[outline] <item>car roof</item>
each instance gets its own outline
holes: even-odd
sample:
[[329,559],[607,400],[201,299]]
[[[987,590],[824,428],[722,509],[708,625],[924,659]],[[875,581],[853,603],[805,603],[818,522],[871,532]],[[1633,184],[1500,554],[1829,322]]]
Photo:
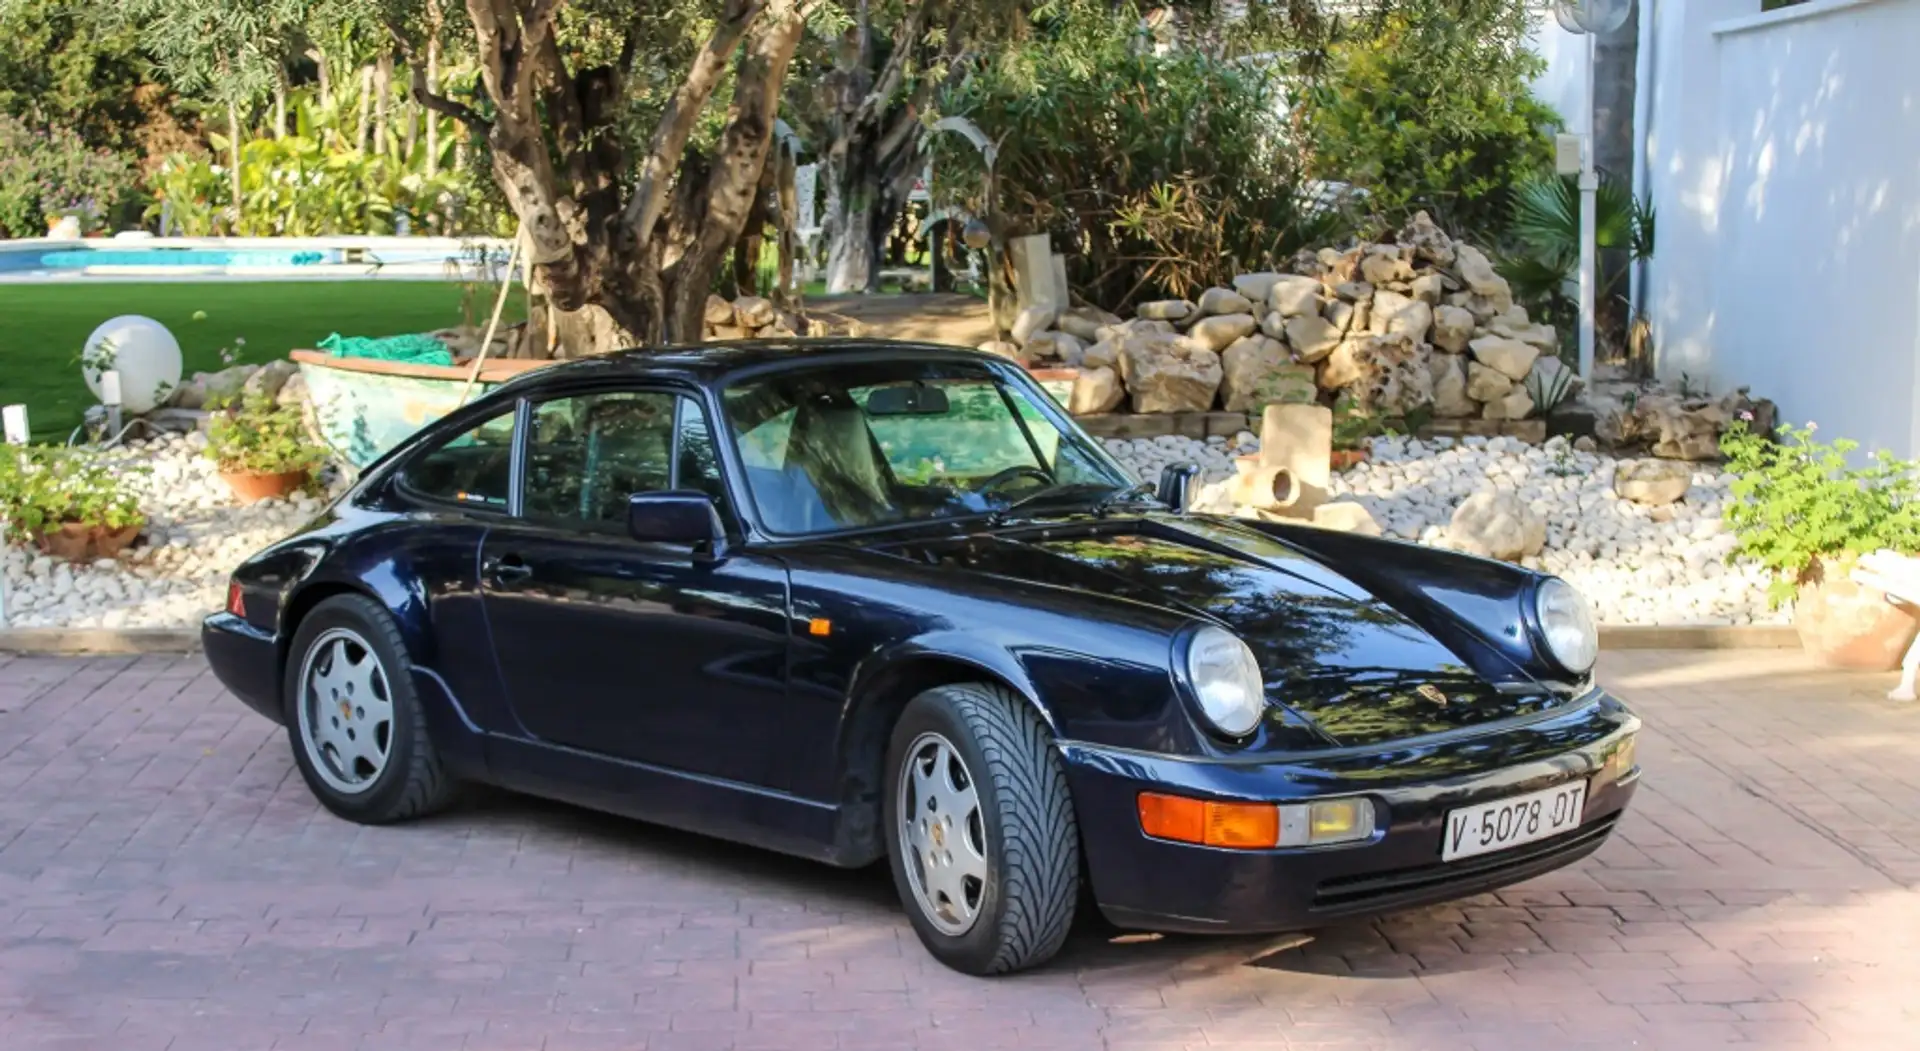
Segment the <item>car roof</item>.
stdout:
[[842,362],[881,360],[896,356],[928,361],[994,363],[1008,360],[980,351],[926,342],[849,337],[728,341],[655,349],[633,349],[567,361],[531,370],[501,385],[494,394],[523,393],[527,390],[589,378],[614,377],[637,379],[661,378],[678,379],[704,385],[724,385],[738,376]]

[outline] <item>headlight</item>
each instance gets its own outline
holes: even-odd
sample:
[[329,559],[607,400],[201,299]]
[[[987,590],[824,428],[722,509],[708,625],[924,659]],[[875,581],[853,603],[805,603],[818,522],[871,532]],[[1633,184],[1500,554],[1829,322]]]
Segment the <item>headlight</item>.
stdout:
[[1186,673],[1194,698],[1206,719],[1223,733],[1237,737],[1251,732],[1257,725],[1265,706],[1264,684],[1258,663],[1248,646],[1233,634],[1214,626],[1205,626],[1194,633],[1187,648]]
[[1598,647],[1597,631],[1590,608],[1577,590],[1561,579],[1549,577],[1535,591],[1536,613],[1543,639],[1553,659],[1565,669],[1576,674],[1583,674],[1591,669],[1597,657]]

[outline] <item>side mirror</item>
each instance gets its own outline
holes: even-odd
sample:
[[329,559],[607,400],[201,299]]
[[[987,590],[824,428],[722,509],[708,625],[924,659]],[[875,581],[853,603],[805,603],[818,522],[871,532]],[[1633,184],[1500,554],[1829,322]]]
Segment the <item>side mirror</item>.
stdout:
[[696,560],[716,561],[726,556],[726,531],[712,499],[707,494],[688,490],[635,493],[629,497],[627,523],[630,536],[639,542],[691,545]]
[[1193,478],[1199,473],[1199,468],[1192,464],[1169,464],[1162,469],[1155,498],[1178,513],[1184,513],[1188,507],[1190,486]]

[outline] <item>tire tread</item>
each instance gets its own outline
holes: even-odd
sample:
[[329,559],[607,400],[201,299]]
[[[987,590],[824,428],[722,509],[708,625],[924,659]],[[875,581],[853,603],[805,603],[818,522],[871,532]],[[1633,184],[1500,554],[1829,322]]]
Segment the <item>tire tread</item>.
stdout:
[[1042,963],[1058,953],[1070,933],[1079,896],[1079,837],[1070,792],[1049,730],[1030,705],[1003,686],[969,683],[940,688],[983,752],[999,805],[1004,855],[1002,891],[1007,903],[998,950],[985,970],[1002,975]]
[[461,783],[449,773],[431,739],[419,701],[412,686],[406,645],[390,614],[371,599],[358,594],[334,596],[315,606],[305,619],[334,608],[353,616],[390,653],[398,656],[401,667],[387,668],[390,692],[407,694],[404,698],[394,696],[395,719],[406,718],[412,747],[404,749],[405,770],[402,786],[390,805],[375,811],[356,814],[355,819],[370,824],[387,824],[408,821],[434,814],[449,807],[458,797]]

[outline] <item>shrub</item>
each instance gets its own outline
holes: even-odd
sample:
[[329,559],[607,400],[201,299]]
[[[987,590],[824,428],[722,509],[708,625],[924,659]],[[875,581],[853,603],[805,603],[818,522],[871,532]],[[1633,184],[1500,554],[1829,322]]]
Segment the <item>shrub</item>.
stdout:
[[273,397],[262,393],[248,393],[236,403],[226,402],[210,417],[206,453],[224,473],[279,474],[315,470],[327,460],[327,450],[309,438],[301,409],[296,405],[279,406]]
[[[1577,302],[1565,292],[1568,283],[1577,277],[1580,243],[1580,197],[1575,176],[1548,175],[1531,178],[1517,187],[1507,232],[1512,247],[1499,253],[1499,270],[1509,281],[1515,296],[1535,319],[1558,326],[1565,336],[1578,322]],[[1603,171],[1595,195],[1595,240],[1598,251],[1624,250],[1634,262],[1650,258],[1654,252],[1655,216],[1651,203],[1634,198],[1629,188]],[[1602,266],[1595,300],[1603,323],[1611,318],[1617,328],[1624,328],[1624,269],[1609,272]],[[1623,338],[1625,332],[1615,332],[1614,339]]]
[[1529,83],[1545,66],[1524,44],[1530,23],[1527,6],[1515,0],[1403,0],[1379,17],[1354,25],[1329,47],[1325,69],[1299,98],[1295,117],[1310,146],[1312,175],[1364,187],[1380,217],[1394,224],[1416,209],[1427,209],[1455,235],[1485,237],[1505,223],[1513,188],[1526,178],[1551,169],[1551,130],[1559,124],[1557,114],[1530,96]]
[[1754,433],[1738,421],[1721,438],[1721,448],[1735,477],[1723,517],[1739,542],[1735,552],[1755,558],[1773,574],[1768,596],[1774,606],[1791,597],[1820,563],[1887,548],[1908,554],[1920,550],[1920,464],[1895,458],[1884,449],[1874,453],[1866,467],[1850,467],[1847,457],[1859,443],[1843,439],[1828,444],[1813,440],[1814,424],[1803,428],[1781,425],[1777,443]]
[[23,541],[68,522],[117,530],[143,521],[136,496],[125,484],[132,468],[119,464],[110,464],[92,450],[44,446],[0,447],[0,515],[9,538]]
[[69,214],[79,215],[84,233],[101,227],[136,184],[132,168],[125,159],[106,149],[90,149],[76,132],[59,126],[37,127],[0,113],[0,234],[12,237],[41,237],[47,233],[49,220]]
[[[942,96],[943,113],[970,118],[999,148],[993,211],[1009,235],[1047,231],[1066,258],[1070,284],[1086,298],[1114,310],[1161,291],[1177,295],[1282,261],[1303,245],[1325,243],[1340,232],[1340,218],[1306,208],[1279,114],[1282,96],[1279,69],[1270,62],[1228,58],[1189,48],[1157,53],[1136,34],[1134,11],[1068,7],[1061,23],[1047,25],[1044,37],[1002,53]],[[937,193],[973,195],[970,206],[979,211],[986,173],[977,150],[956,135],[933,138]]]

